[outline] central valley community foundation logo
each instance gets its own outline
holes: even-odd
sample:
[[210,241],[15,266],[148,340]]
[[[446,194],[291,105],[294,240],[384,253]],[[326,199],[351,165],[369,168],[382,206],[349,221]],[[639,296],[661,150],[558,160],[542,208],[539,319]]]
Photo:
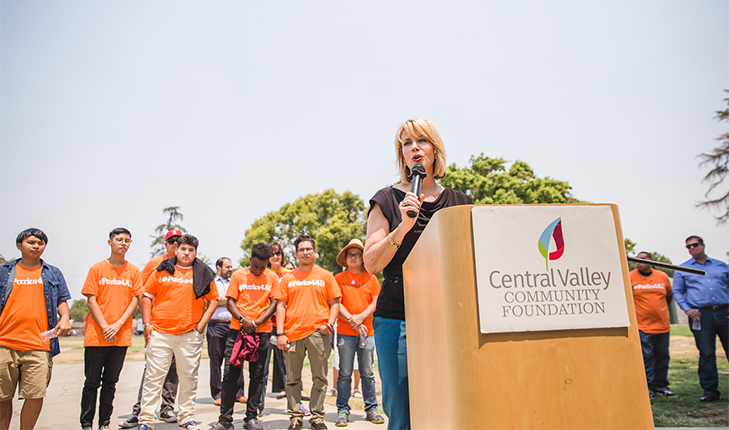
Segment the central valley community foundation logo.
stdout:
[[[540,237],[538,247],[541,254],[545,259],[545,263],[547,270],[549,269],[548,264],[550,260],[557,260],[564,254],[564,242],[562,230],[561,216],[549,224],[549,225],[543,232]],[[550,241],[553,237],[556,248],[556,251],[549,252]]]

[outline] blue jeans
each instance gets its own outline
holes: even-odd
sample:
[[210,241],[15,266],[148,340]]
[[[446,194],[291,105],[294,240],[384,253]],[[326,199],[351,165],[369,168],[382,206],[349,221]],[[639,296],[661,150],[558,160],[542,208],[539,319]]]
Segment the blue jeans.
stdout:
[[691,329],[695,339],[695,342],[700,354],[698,372],[700,383],[705,395],[710,394],[720,398],[720,392],[718,389],[718,374],[716,362],[716,336],[718,336],[725,352],[729,356],[728,346],[729,336],[729,321],[727,317],[729,314],[729,310],[725,308],[720,310],[714,310],[700,309],[701,315],[701,330],[697,330]]
[[362,348],[358,346],[359,340],[359,336],[346,335],[338,334],[337,341],[340,359],[337,386],[337,395],[336,404],[338,412],[345,412],[349,413],[351,409],[348,403],[351,391],[351,380],[354,364],[355,351],[357,356],[362,386],[363,397],[365,405],[365,413],[377,412],[377,405],[375,381],[373,369],[375,342],[373,336],[368,336],[365,341],[365,346]]
[[374,317],[373,322],[378,359],[378,365],[382,386],[383,409],[388,418],[388,430],[403,429],[410,429],[410,417],[407,359],[406,326],[405,320],[400,320],[378,317]]
[[669,350],[670,332],[658,334],[652,334],[639,331],[645,370],[649,391],[654,393],[659,391],[662,392],[668,389],[669,383],[667,379],[668,368],[670,359]]

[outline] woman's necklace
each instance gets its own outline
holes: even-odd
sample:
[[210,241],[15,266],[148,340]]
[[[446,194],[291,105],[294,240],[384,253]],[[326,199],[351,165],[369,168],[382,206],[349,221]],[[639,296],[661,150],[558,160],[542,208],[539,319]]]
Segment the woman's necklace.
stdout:
[[347,271],[349,277],[352,285],[356,285],[356,281],[360,281],[359,280],[364,274],[364,272],[362,272],[357,276],[356,280],[352,277],[352,273],[349,271]]

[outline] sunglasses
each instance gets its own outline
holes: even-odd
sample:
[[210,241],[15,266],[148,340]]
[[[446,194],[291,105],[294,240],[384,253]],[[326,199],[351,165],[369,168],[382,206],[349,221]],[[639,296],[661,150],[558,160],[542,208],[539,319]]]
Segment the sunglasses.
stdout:
[[277,251],[273,252],[273,255],[280,255],[278,256],[282,255],[282,251],[278,250],[280,251]]
[[167,244],[172,245],[178,243],[179,239],[178,238],[175,238],[167,240]]
[[686,249],[691,249],[699,246],[701,244],[697,242],[697,243],[686,244]]

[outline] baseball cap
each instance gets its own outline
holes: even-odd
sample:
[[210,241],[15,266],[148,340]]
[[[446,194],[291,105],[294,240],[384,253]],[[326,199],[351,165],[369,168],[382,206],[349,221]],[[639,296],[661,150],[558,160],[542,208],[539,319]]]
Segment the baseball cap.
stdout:
[[172,237],[178,236],[178,237],[183,235],[181,231],[176,229],[171,229],[173,230],[170,230],[166,233],[165,240],[169,240]]

